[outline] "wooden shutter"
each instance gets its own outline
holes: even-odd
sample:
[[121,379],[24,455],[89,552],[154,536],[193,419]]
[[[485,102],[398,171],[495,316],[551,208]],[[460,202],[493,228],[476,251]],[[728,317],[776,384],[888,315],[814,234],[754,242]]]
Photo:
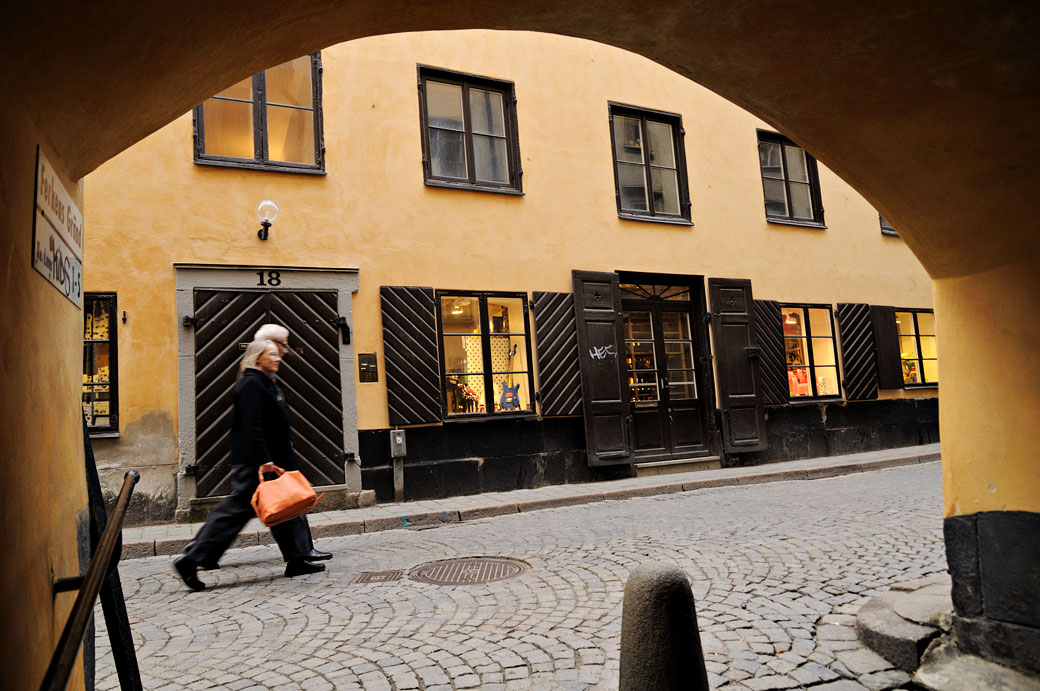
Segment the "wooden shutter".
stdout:
[[537,348],[540,408],[542,416],[562,416],[582,414],[581,382],[576,322],[572,293],[535,292],[533,296],[534,326]]
[[763,450],[768,446],[766,435],[763,403],[759,394],[758,365],[761,353],[756,340],[753,296],[750,281],[746,279],[720,279],[712,278],[708,282],[715,344],[720,406],[722,413],[724,447],[727,452],[738,453]]
[[895,307],[870,305],[870,313],[875,347],[879,387],[884,389],[903,388],[903,381],[898,334],[895,322]]
[[878,398],[878,372],[874,340],[874,332],[872,324],[869,305],[863,304],[839,303],[837,315],[841,344],[841,354],[844,373],[844,383],[847,400],[872,400]]
[[389,420],[390,425],[420,424],[439,421],[442,417],[438,352],[438,339],[434,290],[429,287],[404,287],[382,286],[380,290]]
[[759,367],[761,397],[763,405],[785,404],[789,402],[789,392],[781,311],[778,301],[762,300],[754,300],[757,343],[761,351]]
[[574,303],[579,354],[588,461],[591,466],[631,463],[633,459],[631,443],[628,391],[623,364],[624,341],[622,332],[619,281],[616,273],[573,271]]

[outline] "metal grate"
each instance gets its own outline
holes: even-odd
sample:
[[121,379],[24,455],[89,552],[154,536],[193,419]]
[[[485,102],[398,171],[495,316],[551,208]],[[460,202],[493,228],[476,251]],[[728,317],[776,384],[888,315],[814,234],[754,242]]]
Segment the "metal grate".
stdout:
[[370,571],[360,573],[351,583],[378,583],[398,581],[402,578],[403,570],[389,570],[387,571]]
[[487,583],[514,577],[530,568],[529,564],[521,560],[501,557],[464,557],[425,563],[411,569],[408,575],[411,580],[438,585],[458,585]]

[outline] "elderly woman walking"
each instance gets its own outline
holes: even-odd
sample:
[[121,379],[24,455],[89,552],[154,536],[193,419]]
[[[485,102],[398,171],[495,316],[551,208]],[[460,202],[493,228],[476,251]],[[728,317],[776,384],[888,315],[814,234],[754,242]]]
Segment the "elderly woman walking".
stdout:
[[[206,586],[197,576],[197,568],[216,568],[220,558],[255,513],[250,502],[259,481],[259,471],[268,472],[275,465],[287,470],[295,469],[290,427],[291,418],[284,394],[275,378],[282,359],[278,346],[270,340],[260,339],[249,343],[240,363],[239,377],[235,387],[231,440],[232,493],[218,504],[192,542],[187,545],[183,555],[174,561],[174,568],[186,585],[193,590],[203,590]],[[314,550],[306,519],[302,516],[270,528],[286,562],[285,575],[289,577],[323,571],[325,566],[312,561],[332,556]]]

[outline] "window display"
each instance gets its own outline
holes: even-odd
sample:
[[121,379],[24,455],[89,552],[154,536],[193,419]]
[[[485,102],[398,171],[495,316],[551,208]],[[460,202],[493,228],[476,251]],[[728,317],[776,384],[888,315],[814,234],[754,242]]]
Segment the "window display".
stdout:
[[790,398],[819,397],[833,397],[841,395],[838,373],[832,314],[829,306],[799,305],[781,305],[781,311]]
[[903,310],[894,312],[898,336],[903,379],[904,385],[933,385],[938,383],[938,366],[933,312],[929,310]]
[[88,428],[93,432],[118,431],[116,399],[115,315],[116,295],[85,294],[84,299],[84,333],[82,405]]

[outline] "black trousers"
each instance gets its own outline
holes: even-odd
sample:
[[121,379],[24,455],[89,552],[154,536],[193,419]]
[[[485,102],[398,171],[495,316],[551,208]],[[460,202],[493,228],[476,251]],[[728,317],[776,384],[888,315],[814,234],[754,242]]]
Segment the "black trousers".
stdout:
[[[196,563],[217,562],[244,527],[256,514],[250,502],[259,482],[257,468],[249,466],[232,466],[233,480],[232,493],[220,502],[211,512],[205,524],[185,549],[185,554]],[[273,537],[280,548],[283,559],[288,561],[305,557],[313,548],[312,538],[306,516],[301,516],[270,528]]]

